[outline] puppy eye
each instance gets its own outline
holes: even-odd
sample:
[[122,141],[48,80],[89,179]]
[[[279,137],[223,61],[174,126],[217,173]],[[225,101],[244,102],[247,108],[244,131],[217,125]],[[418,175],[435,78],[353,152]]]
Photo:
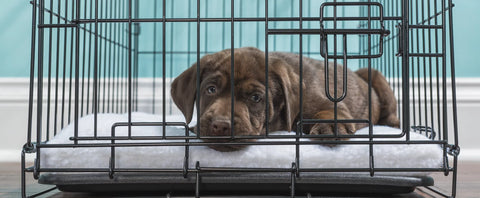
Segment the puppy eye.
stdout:
[[215,94],[216,92],[216,87],[215,86],[211,86],[207,88],[207,92],[210,94]]
[[260,95],[258,94],[254,94],[251,96],[251,100],[256,103],[260,102],[262,99]]

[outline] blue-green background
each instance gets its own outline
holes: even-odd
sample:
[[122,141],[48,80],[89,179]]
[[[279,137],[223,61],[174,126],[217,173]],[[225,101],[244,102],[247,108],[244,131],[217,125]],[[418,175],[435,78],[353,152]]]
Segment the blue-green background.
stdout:
[[[27,0],[1,1],[0,12],[0,77],[26,77],[29,75],[31,35],[31,13],[32,7]],[[455,55],[456,71],[457,77],[480,77],[480,66],[478,59],[480,40],[480,1],[476,0],[459,0],[454,2],[455,4],[454,13],[454,29]],[[229,35],[229,24],[218,24],[210,23],[208,29],[212,30],[217,29],[220,31],[208,31],[209,37],[201,37],[201,42],[202,50],[217,51],[223,48],[229,48],[230,44],[230,38],[222,38],[223,34]],[[263,31],[257,33],[250,33],[258,26],[254,23],[250,25],[246,24],[242,27],[242,35],[248,35],[235,38],[236,46],[247,46],[256,45],[257,42],[264,43],[263,39],[258,41],[249,37],[262,37]],[[195,17],[196,15],[194,8],[190,12],[185,12],[185,6],[182,6],[182,2],[178,1],[172,8],[175,17]],[[219,10],[215,12],[210,11],[207,17],[220,17],[224,15],[231,15],[223,12],[222,6],[229,6],[229,3],[222,5],[212,0],[209,6],[210,10]],[[167,31],[167,38],[172,37],[184,38],[188,35],[184,31],[188,24],[183,24],[183,29],[180,24],[176,30]],[[186,39],[175,39],[166,43],[168,49],[183,48],[188,45]],[[289,1],[284,1],[287,3],[280,3],[274,8],[280,13],[290,14],[290,5]],[[236,13],[249,13],[255,13],[254,9],[258,9],[263,13],[264,8],[250,7],[244,5],[252,5],[244,2],[243,11],[237,11]],[[150,39],[140,39],[140,49],[149,50],[153,47]],[[184,68],[196,60],[188,60],[188,56],[183,57],[175,56],[180,60],[171,60],[178,62]],[[276,46],[277,49],[288,49],[293,45],[290,39],[288,43],[281,42],[269,43]],[[153,24],[142,26],[143,36],[148,37],[148,34],[153,34]],[[152,56],[140,56],[139,65],[150,65],[152,61]],[[141,9],[152,10],[147,5],[152,5],[151,1],[142,0]],[[148,18],[153,17],[152,12],[142,12],[139,16]],[[196,48],[195,39],[190,39],[192,50]],[[195,30],[195,24],[190,24],[193,33]],[[276,23],[278,28],[282,27],[282,23]],[[208,49],[203,49],[207,46],[215,46]],[[157,28],[161,27],[161,23],[157,23]],[[284,24],[284,27],[289,27],[290,24]],[[224,27],[227,32],[221,33]],[[316,6],[311,10],[319,10]],[[218,9],[212,8],[212,6],[218,7]],[[156,32],[161,32],[160,28]],[[195,38],[195,34],[190,37]],[[157,47],[162,46],[157,43]],[[212,42],[217,45],[211,45]],[[239,28],[238,24],[235,28]],[[207,27],[202,26],[202,29]],[[261,36],[255,36],[257,34]]]

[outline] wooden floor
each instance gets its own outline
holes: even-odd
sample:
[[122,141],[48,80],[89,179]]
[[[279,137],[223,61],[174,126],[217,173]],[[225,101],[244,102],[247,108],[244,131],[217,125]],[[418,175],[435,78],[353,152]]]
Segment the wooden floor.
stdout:
[[[457,197],[462,198],[480,198],[480,162],[460,162],[459,165],[457,192]],[[19,163],[0,163],[0,198],[14,198],[21,197],[20,176],[21,175]],[[39,197],[58,198],[97,198],[120,197],[165,197],[165,195],[144,195],[140,196],[128,195],[97,195],[81,193],[71,193],[61,192],[56,189]],[[48,186],[37,184],[30,174],[27,174],[27,194],[30,195],[37,193],[45,189],[51,188],[53,186]],[[449,191],[451,186],[449,178],[439,173],[435,173],[433,176],[435,179],[436,186]],[[414,193],[392,196],[395,197],[414,197],[419,198],[424,197],[428,198],[431,197],[439,197],[428,195],[422,191],[429,191],[420,187]]]

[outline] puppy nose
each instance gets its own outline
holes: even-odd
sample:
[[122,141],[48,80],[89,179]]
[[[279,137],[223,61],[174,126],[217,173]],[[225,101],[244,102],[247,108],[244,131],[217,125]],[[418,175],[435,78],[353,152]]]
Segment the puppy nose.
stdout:
[[225,136],[230,134],[230,123],[225,121],[213,121],[211,125],[211,131],[212,135],[221,136]]

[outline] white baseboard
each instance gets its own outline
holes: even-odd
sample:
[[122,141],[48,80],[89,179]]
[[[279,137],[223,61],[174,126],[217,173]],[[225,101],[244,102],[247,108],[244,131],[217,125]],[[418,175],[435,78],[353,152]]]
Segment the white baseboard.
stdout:
[[[21,160],[21,149],[1,149],[0,152],[0,162],[20,162]],[[26,162],[33,162],[35,157],[35,155],[26,155]]]
[[459,160],[464,161],[480,161],[480,149],[462,149],[459,156]]

